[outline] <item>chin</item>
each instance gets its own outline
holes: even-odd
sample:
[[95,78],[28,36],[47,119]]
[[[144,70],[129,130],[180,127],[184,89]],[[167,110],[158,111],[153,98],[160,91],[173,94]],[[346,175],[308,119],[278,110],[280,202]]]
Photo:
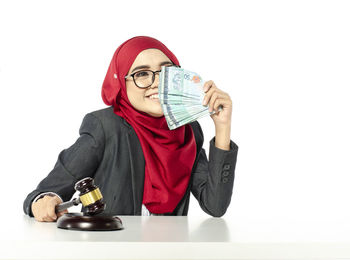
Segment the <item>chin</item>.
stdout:
[[150,112],[145,112],[154,117],[160,117],[164,116],[164,115],[163,111],[148,111]]
[[156,113],[157,114],[153,113],[147,113],[150,115],[154,117],[160,117],[164,116],[163,112],[162,114]]

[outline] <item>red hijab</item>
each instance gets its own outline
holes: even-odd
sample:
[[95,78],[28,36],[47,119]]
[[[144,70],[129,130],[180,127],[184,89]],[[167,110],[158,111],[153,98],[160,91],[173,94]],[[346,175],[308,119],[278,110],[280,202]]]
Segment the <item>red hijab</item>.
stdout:
[[151,48],[156,48],[163,52],[174,64],[179,65],[178,61],[174,54],[162,43],[154,38],[143,36],[137,36],[126,41],[118,47],[114,54],[102,86],[102,97],[105,104],[114,107],[114,113],[124,118],[134,129],[140,141],[145,159],[145,174],[143,198],[143,203],[151,213],[159,214],[172,212],[176,207],[184,195],[188,186],[192,169],[196,155],[196,144],[193,132],[191,126],[188,124],[173,130],[169,130],[164,116],[160,117],[154,117],[144,112],[137,110],[131,105],[126,92],[125,77],[138,54],[142,51]]

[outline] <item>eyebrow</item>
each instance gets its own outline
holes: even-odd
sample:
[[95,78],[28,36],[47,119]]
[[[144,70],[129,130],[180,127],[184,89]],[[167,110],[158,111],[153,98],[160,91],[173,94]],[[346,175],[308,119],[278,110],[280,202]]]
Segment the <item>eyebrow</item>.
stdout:
[[[136,67],[130,72],[132,73],[137,70],[140,69],[150,68],[150,66],[148,65],[141,65]],[[164,61],[166,62],[162,62],[158,65],[161,66],[168,64],[174,64],[170,61]]]

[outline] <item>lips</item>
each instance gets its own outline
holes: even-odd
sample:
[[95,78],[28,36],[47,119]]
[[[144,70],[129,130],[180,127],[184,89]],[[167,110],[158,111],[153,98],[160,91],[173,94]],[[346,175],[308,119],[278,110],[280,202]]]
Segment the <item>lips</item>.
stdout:
[[146,96],[147,97],[149,97],[153,95],[157,95],[158,97],[158,92],[154,93],[153,93]]
[[154,93],[156,94],[152,94],[148,96],[145,97],[148,98],[151,100],[159,100],[158,93]]

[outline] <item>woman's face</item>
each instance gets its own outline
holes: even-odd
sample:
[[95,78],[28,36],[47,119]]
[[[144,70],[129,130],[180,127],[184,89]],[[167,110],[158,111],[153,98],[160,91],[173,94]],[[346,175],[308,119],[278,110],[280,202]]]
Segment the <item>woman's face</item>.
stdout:
[[[155,79],[152,85],[147,88],[140,88],[136,86],[131,76],[126,79],[126,85],[127,95],[130,102],[134,107],[136,109],[143,112],[155,117],[159,117],[163,116],[163,112],[158,98],[149,98],[152,94],[158,96],[159,73],[155,74]],[[161,51],[157,49],[146,49],[138,54],[127,75],[140,71],[145,70],[149,70],[156,71],[161,70],[162,65],[168,66],[173,64],[171,60]]]

